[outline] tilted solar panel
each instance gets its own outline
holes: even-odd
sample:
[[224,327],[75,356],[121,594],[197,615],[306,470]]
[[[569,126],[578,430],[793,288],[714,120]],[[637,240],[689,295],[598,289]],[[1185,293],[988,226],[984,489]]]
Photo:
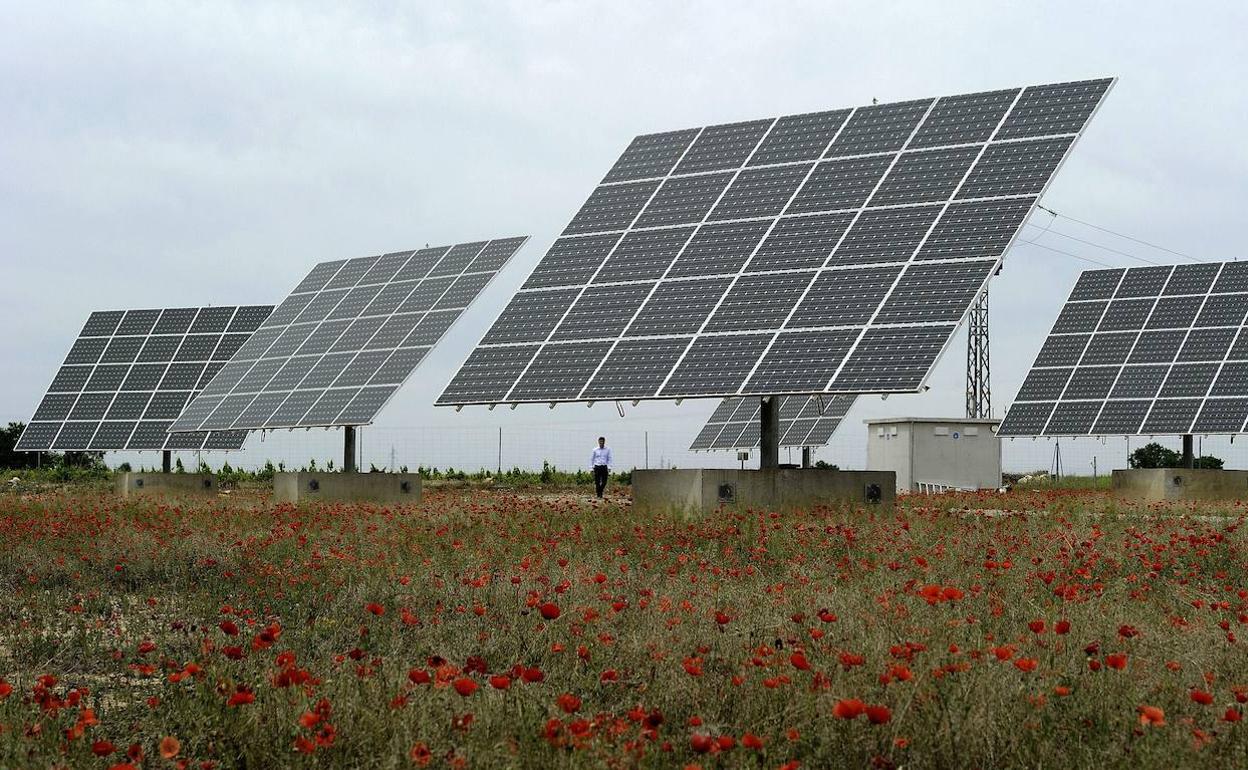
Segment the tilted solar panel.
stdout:
[[171,430],[178,431],[357,425],[370,423],[428,352],[526,240],[526,236],[391,253],[380,256],[326,262],[316,265],[259,329],[179,416]]
[[219,430],[172,434],[168,430],[187,403],[207,384],[273,311],[273,306],[216,306],[199,308],[179,308],[92,312],[16,446],[17,451],[197,450],[242,448],[247,430]]
[[630,144],[480,342],[436,403],[449,405],[825,393],[913,392],[918,389],[1077,137],[1112,84],[1104,79],[878,105],[640,136]]
[[1248,332],[1244,331],[1248,308],[1248,263],[1225,262],[1086,271],[1082,273],[1052,328],[998,432],[1002,436],[1145,435],[1168,434],[1242,434],[1248,421]]
[[[780,407],[779,447],[814,447],[826,444],[855,401],[856,396],[834,396],[824,400],[813,396],[783,396]],[[735,397],[724,399],[690,446],[690,450],[719,450],[748,449],[758,446],[760,441],[760,397]]]

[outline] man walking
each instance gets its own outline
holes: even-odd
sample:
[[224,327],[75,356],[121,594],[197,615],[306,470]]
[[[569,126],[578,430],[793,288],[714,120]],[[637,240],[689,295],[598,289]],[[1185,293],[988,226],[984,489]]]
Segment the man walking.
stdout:
[[599,436],[598,441],[598,446],[593,450],[591,458],[591,466],[593,471],[596,495],[599,499],[603,498],[605,489],[608,481],[610,467],[613,463],[612,452],[610,448],[606,447],[605,437]]

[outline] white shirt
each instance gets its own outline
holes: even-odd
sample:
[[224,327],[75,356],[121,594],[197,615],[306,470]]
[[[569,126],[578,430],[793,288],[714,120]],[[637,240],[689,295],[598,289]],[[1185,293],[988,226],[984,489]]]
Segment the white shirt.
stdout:
[[610,467],[613,463],[612,453],[610,447],[604,447],[600,448],[596,447],[592,452],[591,461],[591,468],[596,466],[603,465]]

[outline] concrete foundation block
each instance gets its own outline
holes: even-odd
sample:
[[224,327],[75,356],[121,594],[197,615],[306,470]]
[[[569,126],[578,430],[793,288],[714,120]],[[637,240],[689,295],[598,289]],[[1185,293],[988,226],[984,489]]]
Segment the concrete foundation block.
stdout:
[[414,504],[420,501],[422,493],[421,475],[410,473],[351,473],[329,472],[283,472],[274,475],[274,499],[278,502],[300,503],[318,501],[367,502],[389,504]]
[[632,476],[634,504],[637,508],[682,511],[689,513],[709,513],[722,506],[744,508],[749,507],[775,510],[822,505],[869,505],[890,508],[895,504],[896,476],[893,471],[844,471],[828,469],[778,469],[756,470],[722,469],[674,469],[670,470],[634,470]]
[[124,472],[118,474],[115,480],[116,492],[123,497],[143,495],[174,497],[188,495],[214,495],[218,492],[216,477],[211,474],[151,472]]
[[1237,500],[1248,499],[1248,471],[1236,470],[1171,468],[1167,469],[1141,469],[1113,470],[1112,475],[1113,494],[1121,498],[1146,501],[1166,501]]

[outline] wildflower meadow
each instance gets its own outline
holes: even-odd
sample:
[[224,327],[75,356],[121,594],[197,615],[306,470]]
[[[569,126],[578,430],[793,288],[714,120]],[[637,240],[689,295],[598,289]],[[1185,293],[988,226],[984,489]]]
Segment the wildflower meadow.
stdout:
[[1242,767],[1248,764],[1248,638],[1248,554],[1243,506],[1129,507],[1102,491],[1070,489],[904,497],[895,509],[726,510],[702,518],[634,511],[625,492],[602,504],[568,491],[470,486],[430,486],[418,506],[327,505],[295,508],[246,489],[213,500],[129,501],[89,487],[0,495],[0,768],[700,767],[704,768],[941,767]]

